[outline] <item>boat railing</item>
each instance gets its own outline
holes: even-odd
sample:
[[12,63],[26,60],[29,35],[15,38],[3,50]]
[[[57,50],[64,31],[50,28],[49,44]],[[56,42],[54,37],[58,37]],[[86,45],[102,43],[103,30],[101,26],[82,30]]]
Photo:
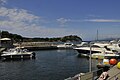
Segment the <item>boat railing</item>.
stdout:
[[77,76],[71,77],[70,77],[64,80],[95,80],[100,76],[103,71],[103,69],[99,69],[97,70],[93,70],[95,71],[84,73],[86,74],[80,74],[82,73],[75,75]]

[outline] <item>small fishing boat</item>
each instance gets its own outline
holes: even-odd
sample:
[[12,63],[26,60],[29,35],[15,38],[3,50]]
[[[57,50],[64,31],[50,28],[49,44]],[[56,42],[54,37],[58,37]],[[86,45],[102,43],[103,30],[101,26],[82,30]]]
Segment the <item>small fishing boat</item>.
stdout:
[[26,49],[16,48],[12,48],[14,49],[9,49],[5,51],[2,52],[1,57],[3,60],[10,59],[28,59],[35,58],[35,53],[33,52],[31,52]]

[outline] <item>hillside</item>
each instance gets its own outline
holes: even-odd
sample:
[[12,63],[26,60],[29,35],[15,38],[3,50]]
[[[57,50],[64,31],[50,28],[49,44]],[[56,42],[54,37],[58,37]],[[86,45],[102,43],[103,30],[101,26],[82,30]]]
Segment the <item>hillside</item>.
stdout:
[[38,42],[43,41],[56,42],[64,42],[68,41],[75,42],[80,42],[83,40],[81,38],[76,35],[71,35],[62,37],[50,38],[39,38],[41,37],[37,38],[32,38],[22,37],[21,35],[9,33],[8,31],[1,31],[1,37],[3,38],[7,38],[5,37],[10,38],[14,41],[12,42]]

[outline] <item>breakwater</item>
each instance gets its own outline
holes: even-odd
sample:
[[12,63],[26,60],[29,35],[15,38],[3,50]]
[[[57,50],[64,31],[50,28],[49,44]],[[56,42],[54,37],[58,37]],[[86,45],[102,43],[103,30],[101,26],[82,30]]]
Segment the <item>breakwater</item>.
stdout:
[[57,43],[55,42],[23,42],[19,44],[18,43],[14,44],[16,47],[21,47],[25,48],[29,50],[46,50],[59,49],[57,47]]

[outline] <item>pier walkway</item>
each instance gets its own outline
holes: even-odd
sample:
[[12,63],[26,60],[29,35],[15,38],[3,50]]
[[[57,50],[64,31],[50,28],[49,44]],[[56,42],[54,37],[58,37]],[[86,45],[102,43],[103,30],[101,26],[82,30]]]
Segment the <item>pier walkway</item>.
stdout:
[[[104,70],[100,69],[95,71],[89,72],[82,74],[81,73],[74,76],[75,77],[70,77],[64,80],[97,80],[97,79],[103,71]],[[120,80],[120,69],[118,69],[116,65],[112,67],[111,67],[109,71],[108,69],[108,74],[109,76],[107,80]],[[98,73],[99,73],[99,74],[98,75]]]
[[100,75],[103,71],[103,69],[99,69],[91,72],[83,73],[78,74],[73,77],[70,77],[64,80],[97,80],[98,76],[100,76]]
[[[111,68],[108,72],[109,76],[107,80],[116,80],[120,80],[120,69],[118,69],[116,65],[115,66]],[[117,79],[117,78],[118,78],[119,79]]]

